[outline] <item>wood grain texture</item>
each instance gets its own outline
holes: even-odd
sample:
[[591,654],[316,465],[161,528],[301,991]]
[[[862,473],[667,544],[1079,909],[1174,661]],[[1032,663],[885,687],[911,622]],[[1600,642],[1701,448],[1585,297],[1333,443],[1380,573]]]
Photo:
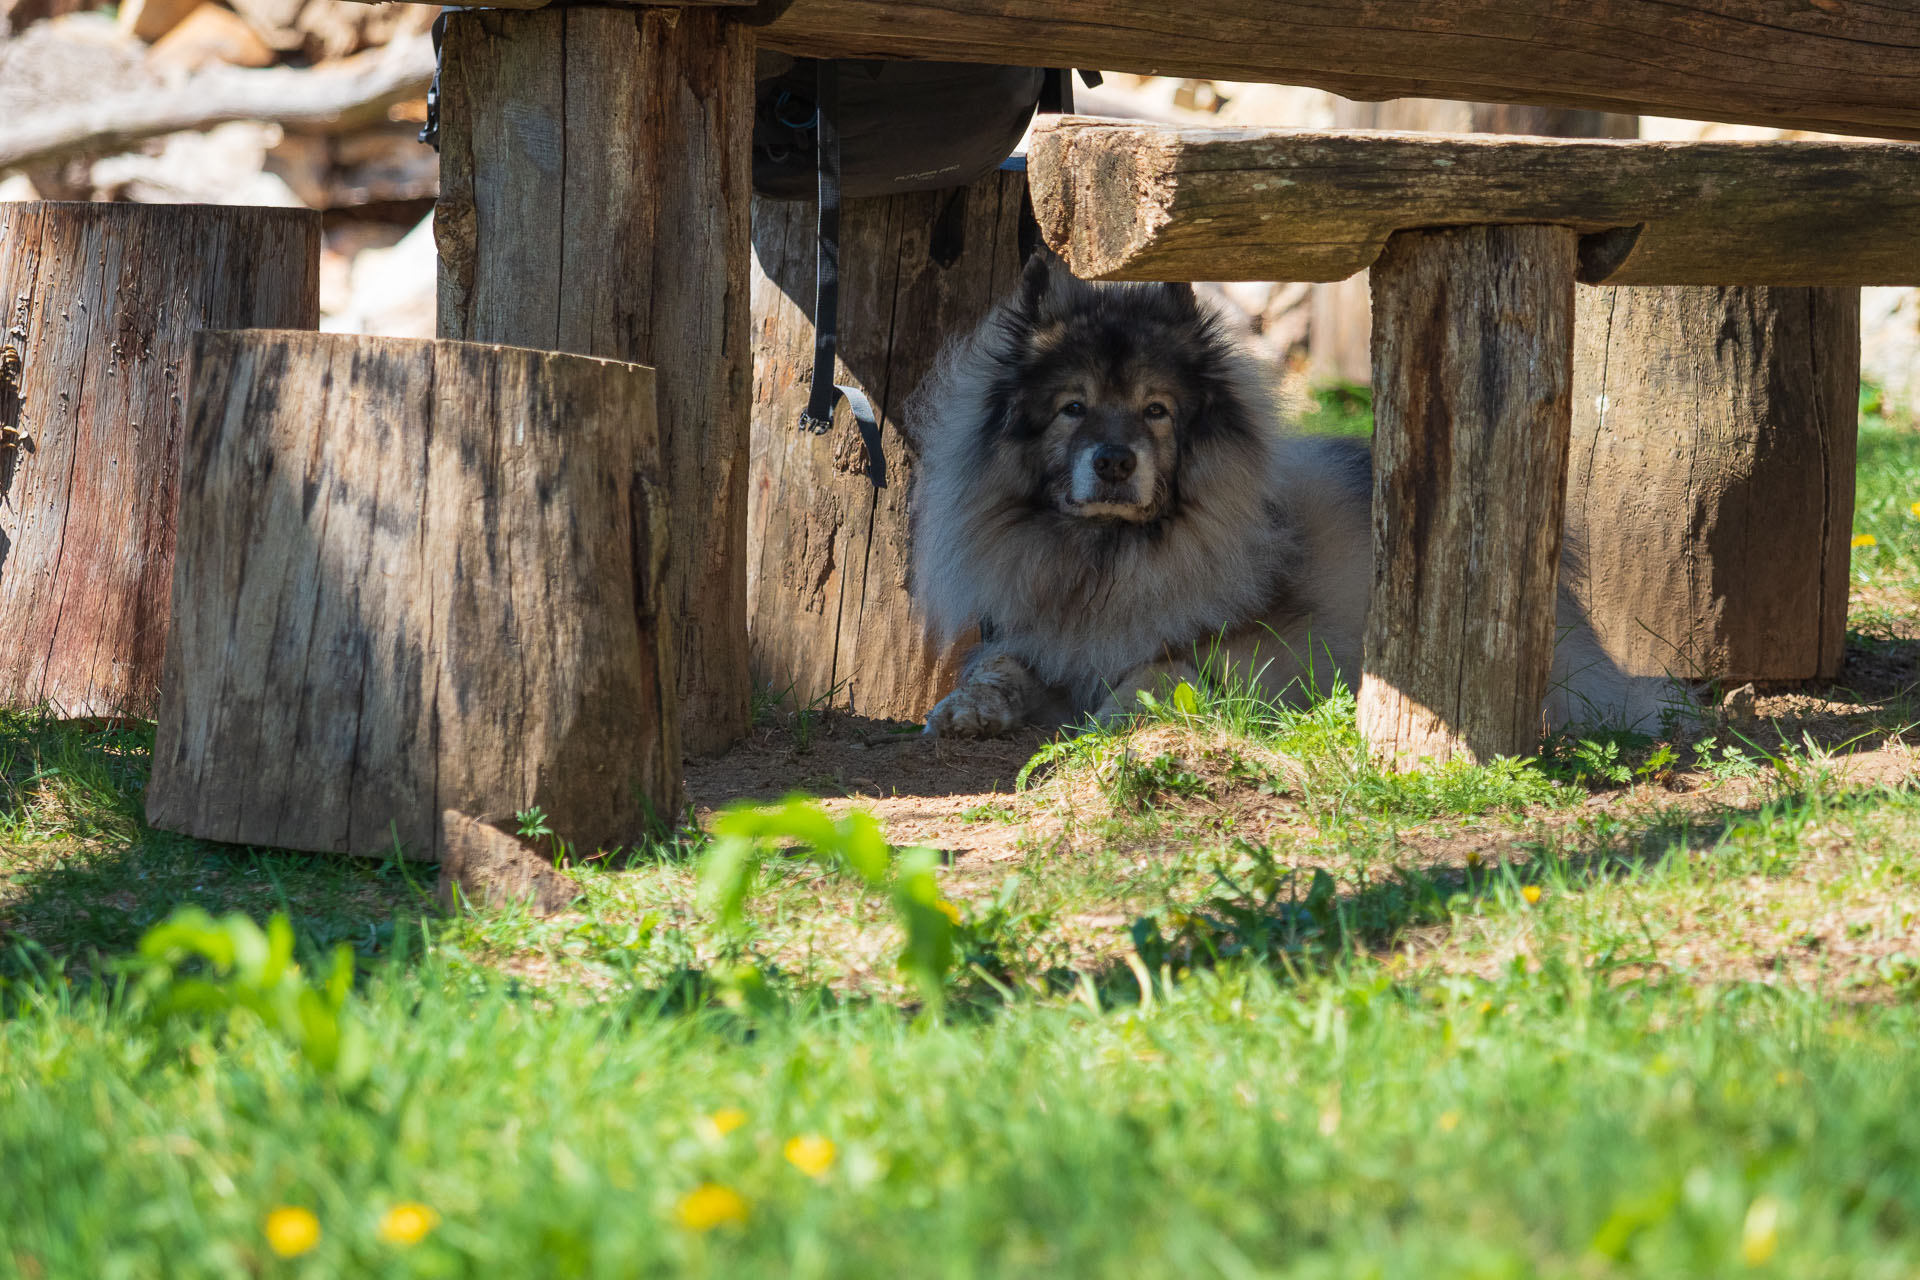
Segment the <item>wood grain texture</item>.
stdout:
[[153,825],[212,840],[370,855],[400,844],[411,857],[437,856],[436,825],[444,809],[495,822],[537,804],[558,834],[584,851],[635,841],[680,802],[680,758],[665,577],[667,523],[651,369],[576,356],[465,344],[259,331],[202,335],[181,482],[180,551],[148,810]]
[[865,389],[881,418],[888,485],[876,491],[866,473],[864,445],[843,405],[829,434],[816,437],[797,426],[809,393],[813,355],[815,207],[811,202],[755,201],[755,391],[749,549],[750,628],[756,682],[791,692],[802,707],[818,699],[875,718],[920,720],[956,679],[968,642],[936,647],[907,589],[911,554],[909,513],[917,454],[910,400],[950,337],[972,331],[1019,277],[1018,229],[1025,175],[997,171],[960,190],[845,202],[841,216],[840,377]]
[[0,345],[17,360],[0,396],[0,703],[18,708],[46,704],[62,715],[152,714],[157,704],[173,574],[176,495],[192,333],[205,327],[316,327],[321,216],[305,210],[83,203],[0,204]]
[[1860,339],[1858,290],[1675,287],[1579,291],[1567,529],[1578,554],[1569,561],[1569,589],[1586,609],[1611,660],[1626,673],[1741,682],[1833,678],[1843,656],[1852,516]]
[[750,155],[753,49],[748,31],[711,11],[567,8],[525,13],[455,13],[448,25],[443,79],[442,188],[434,225],[440,250],[439,336],[585,353],[655,366],[673,528],[669,591],[679,632],[678,666],[686,747],[695,752],[718,750],[746,730],[748,711],[745,548],[748,429],[752,377],[749,323]]
[[1690,143],[1333,131],[1187,128],[1071,119],[1035,131],[1030,162],[1036,212],[1048,242],[1079,275],[1106,280],[1339,280],[1369,266],[1396,231],[1431,226],[1551,223],[1590,233],[1626,231],[1583,244],[1581,280],[1617,284],[1920,284],[1920,148],[1906,144],[1791,141]]
[[1394,766],[1532,754],[1539,743],[1541,707],[1554,645],[1555,602],[1569,433],[1576,236],[1564,227],[1512,226],[1407,232],[1394,236],[1373,272],[1375,448],[1374,573],[1359,699],[1360,727],[1375,754]]
[[800,55],[996,62],[1306,85],[1356,99],[1428,97],[1645,113],[1877,136],[1920,138],[1920,8],[1876,0],[1595,0],[1574,8],[1553,0],[1206,0],[1177,5],[1147,0],[794,0],[760,37],[765,46]]
[[[1404,99],[1378,103],[1335,100],[1333,126],[1342,130],[1417,130],[1460,133],[1481,132],[1543,136],[1637,138],[1637,118],[1601,112],[1422,99]],[[1371,345],[1369,283],[1365,272],[1345,279],[1312,285],[1309,351],[1312,377],[1317,381],[1341,381],[1364,384],[1370,380]]]

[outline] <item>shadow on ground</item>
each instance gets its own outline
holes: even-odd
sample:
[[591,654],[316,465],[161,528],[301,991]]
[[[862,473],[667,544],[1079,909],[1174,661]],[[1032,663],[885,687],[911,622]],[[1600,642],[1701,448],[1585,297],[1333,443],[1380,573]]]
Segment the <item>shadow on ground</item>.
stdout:
[[99,957],[130,953],[143,932],[182,904],[195,903],[216,914],[239,909],[259,920],[278,910],[288,913],[303,944],[318,949],[346,941],[364,956],[386,952],[400,934],[438,911],[432,899],[434,869],[413,864],[217,844],[152,829],[144,821],[144,798],[152,741],[150,725],[95,721],[57,721],[37,715],[0,715],[0,975],[54,962],[81,974],[96,968]]

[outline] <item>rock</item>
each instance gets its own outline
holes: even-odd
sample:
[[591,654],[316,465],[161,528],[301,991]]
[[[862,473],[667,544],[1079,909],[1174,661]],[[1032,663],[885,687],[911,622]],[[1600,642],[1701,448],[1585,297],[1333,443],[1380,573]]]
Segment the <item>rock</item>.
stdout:
[[564,911],[584,895],[578,883],[554,867],[522,840],[478,819],[451,809],[442,813],[437,899],[446,910],[455,910],[461,898],[475,906],[497,906],[520,901],[536,916],[552,916]]

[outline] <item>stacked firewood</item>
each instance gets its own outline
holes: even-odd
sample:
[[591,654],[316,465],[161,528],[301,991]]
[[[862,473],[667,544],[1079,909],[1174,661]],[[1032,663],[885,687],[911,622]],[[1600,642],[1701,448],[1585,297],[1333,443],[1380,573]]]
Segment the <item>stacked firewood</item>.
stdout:
[[[433,327],[431,209],[438,190],[438,156],[419,140],[434,59],[428,30],[438,10],[417,4],[365,4],[339,0],[128,0],[115,12],[79,8],[88,0],[0,0],[0,200],[116,200],[304,206],[326,214],[322,307],[327,328],[430,337]],[[395,289],[394,257],[419,266]]]

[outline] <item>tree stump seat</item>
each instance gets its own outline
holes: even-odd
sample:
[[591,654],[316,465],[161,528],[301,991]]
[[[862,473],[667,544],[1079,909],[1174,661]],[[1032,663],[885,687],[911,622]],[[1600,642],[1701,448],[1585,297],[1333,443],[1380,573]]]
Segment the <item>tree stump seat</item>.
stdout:
[[1069,118],[1036,131],[1029,166],[1034,205],[1045,238],[1079,276],[1110,280],[1232,279],[1330,281],[1372,269],[1376,441],[1373,592],[1360,691],[1361,728],[1377,755],[1394,763],[1532,753],[1552,655],[1572,412],[1575,284],[1811,286],[1920,283],[1920,148],[1895,143],[1791,142],[1691,143],[1334,131],[1176,128]]
[[552,832],[582,852],[636,843],[681,806],[681,763],[669,575],[668,458],[657,425],[654,370],[613,360],[480,344],[257,330],[200,334],[180,477],[180,516],[170,631],[147,810],[152,825],[220,841],[364,855],[392,852],[439,862],[464,816],[511,829],[516,813],[539,808]]

